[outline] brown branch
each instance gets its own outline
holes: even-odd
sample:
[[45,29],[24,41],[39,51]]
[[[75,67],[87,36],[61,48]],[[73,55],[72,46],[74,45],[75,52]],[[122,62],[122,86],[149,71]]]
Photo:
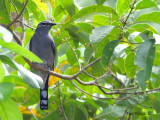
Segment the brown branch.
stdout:
[[15,10],[18,16],[18,12],[16,7],[13,1],[11,0],[10,1],[14,7]]
[[[69,43],[67,40],[67,43],[75,55],[76,59],[78,62],[80,70],[82,69],[82,65],[81,64],[75,51]],[[95,79],[97,78],[92,75],[86,72],[88,71],[84,70],[84,73],[90,77],[94,78]]]
[[14,22],[18,21],[17,20],[23,13],[29,0],[26,0],[26,1],[21,11],[11,23],[7,25],[8,29]]
[[0,24],[2,26],[8,30],[12,33],[13,37],[19,45],[22,45],[22,43],[20,39],[15,33],[14,31],[13,31],[4,24]]
[[110,69],[108,69],[108,73],[111,75],[112,75],[113,78],[121,85],[123,86],[121,87],[125,87],[125,86],[117,77]]
[[78,62],[80,70],[82,69],[82,65],[81,64],[75,51],[71,46],[67,40],[68,47],[69,46],[75,55],[76,59]]
[[22,44],[24,42],[25,38],[25,33],[24,20],[24,16],[23,18],[24,14],[23,12],[22,17],[21,25],[22,27]]
[[95,60],[90,63],[80,70],[79,69],[79,73],[78,71],[74,76],[74,78],[75,78],[85,70],[92,65],[99,61],[101,58],[99,58]]
[[132,6],[130,6],[131,9],[126,19],[123,23],[123,27],[125,27],[130,16],[131,15],[134,8],[134,6],[136,2],[136,0],[133,0],[133,2]]
[[[61,99],[61,95],[60,90],[58,87],[58,91],[59,103],[60,104],[59,108],[63,115],[65,120],[68,120],[65,113]],[[59,85],[58,86],[59,88]]]

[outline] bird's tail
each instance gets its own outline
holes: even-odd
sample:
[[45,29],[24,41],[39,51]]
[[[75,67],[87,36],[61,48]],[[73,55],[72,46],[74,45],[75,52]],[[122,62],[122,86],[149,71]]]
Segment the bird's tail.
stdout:
[[48,85],[49,75],[48,73],[47,79],[45,83],[45,87],[42,89],[41,87],[40,90],[40,109],[43,110],[48,110]]

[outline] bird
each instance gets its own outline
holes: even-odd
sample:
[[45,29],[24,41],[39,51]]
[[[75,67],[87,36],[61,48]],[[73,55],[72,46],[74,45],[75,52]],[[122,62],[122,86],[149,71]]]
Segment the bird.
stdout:
[[[53,39],[50,34],[50,30],[52,27],[53,26],[57,24],[47,20],[39,23],[35,31],[35,32],[31,38],[29,45],[29,50],[39,57],[43,62],[44,63],[34,63],[36,62],[32,63],[35,64],[41,67],[45,68],[49,71],[50,70],[54,70],[55,65],[56,47]],[[44,72],[37,70],[37,72],[42,79],[43,79],[43,84],[41,88],[40,86],[40,109],[43,110],[48,110],[48,85],[49,75],[50,77],[49,72]]]

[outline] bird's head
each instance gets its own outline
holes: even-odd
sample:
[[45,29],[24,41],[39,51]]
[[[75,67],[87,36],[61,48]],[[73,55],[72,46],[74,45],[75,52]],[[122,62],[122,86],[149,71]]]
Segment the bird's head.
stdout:
[[48,20],[44,21],[43,21],[39,23],[36,29],[37,32],[49,32],[49,30],[50,30],[52,26],[56,25],[56,23],[54,23]]

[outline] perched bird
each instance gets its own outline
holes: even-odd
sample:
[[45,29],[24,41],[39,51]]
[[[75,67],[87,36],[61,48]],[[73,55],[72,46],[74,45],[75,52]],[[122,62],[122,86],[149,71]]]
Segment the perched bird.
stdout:
[[[41,21],[43,22],[39,23],[35,31],[35,32],[30,41],[29,47],[30,51],[31,51],[40,58],[44,62],[42,63],[33,63],[39,66],[43,67],[49,70],[54,70],[55,61],[56,47],[54,41],[49,32],[52,26],[56,25],[57,24],[50,22],[52,21]],[[49,73],[47,72],[38,71],[39,76],[43,79],[43,84],[41,88],[40,89],[40,108],[41,110],[48,109],[48,85]]]

